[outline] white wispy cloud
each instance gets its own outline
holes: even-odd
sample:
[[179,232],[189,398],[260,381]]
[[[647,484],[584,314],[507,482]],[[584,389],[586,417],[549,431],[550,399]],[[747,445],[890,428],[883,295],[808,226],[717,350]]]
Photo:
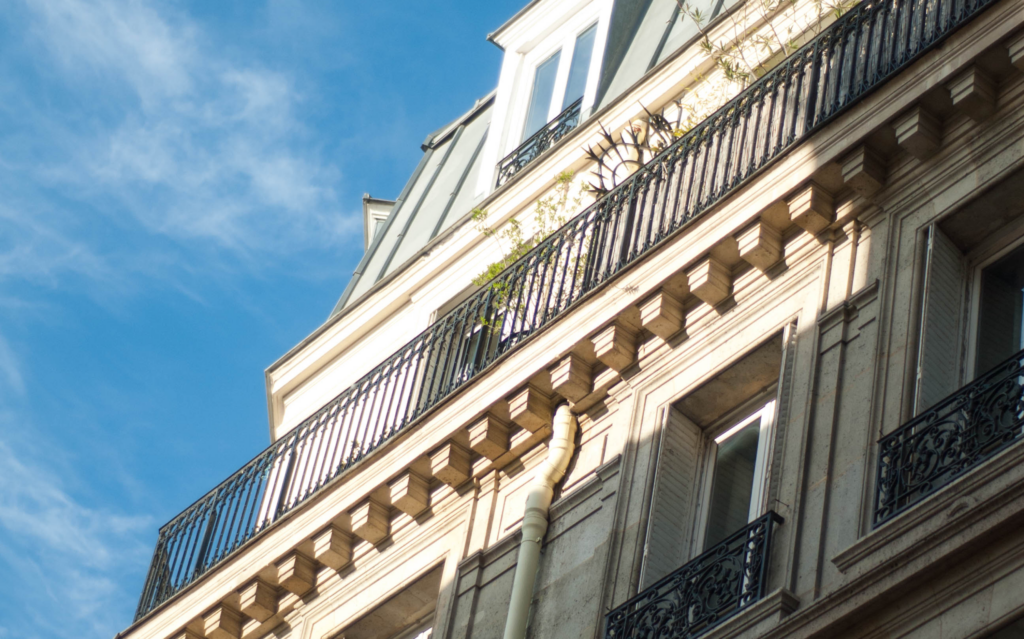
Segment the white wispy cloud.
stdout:
[[5,383],[7,388],[20,395],[25,393],[25,387],[18,360],[6,339],[0,333],[0,383]]
[[[6,6],[0,17],[12,39],[4,43],[0,69],[0,261],[0,314],[6,325],[34,325],[38,317],[90,285],[102,295],[131,293],[156,283],[163,292],[200,297],[187,282],[225,272],[270,268],[342,242],[361,223],[352,205],[339,202],[342,175],[304,123],[303,80],[292,69],[276,68],[244,54],[229,55],[203,26],[175,8],[152,0],[28,0]],[[0,576],[0,637],[109,637],[125,626],[152,548],[154,523],[148,516],[130,516],[115,507],[96,506],[82,493],[73,456],[60,460],[35,441],[29,414],[45,415],[45,407],[26,408],[35,400],[31,346],[0,335]]]
[[143,539],[152,527],[151,518],[128,516],[107,510],[87,507],[74,498],[59,478],[58,471],[23,448],[17,451],[0,439],[0,543],[0,563],[5,574],[4,597],[9,600],[16,595],[20,601],[16,619],[9,617],[3,624],[8,635],[27,638],[33,636],[73,637],[110,635],[124,623],[124,602],[130,602],[131,596],[118,581],[118,577],[144,559],[149,550]]
[[325,159],[296,112],[304,100],[293,76],[249,60],[237,61],[220,54],[212,37],[186,17],[144,0],[36,0],[26,5],[31,22],[31,41],[49,56],[66,89],[81,97],[87,110],[94,95],[124,95],[112,110],[105,103],[94,106],[99,114],[86,125],[70,131],[64,121],[53,120],[48,127],[56,148],[67,149],[67,157],[32,168],[32,173],[48,187],[106,211],[121,210],[149,233],[183,242],[205,241],[242,259],[252,255],[285,257],[341,241],[359,228],[354,206],[341,204],[337,197],[341,175],[334,163]]

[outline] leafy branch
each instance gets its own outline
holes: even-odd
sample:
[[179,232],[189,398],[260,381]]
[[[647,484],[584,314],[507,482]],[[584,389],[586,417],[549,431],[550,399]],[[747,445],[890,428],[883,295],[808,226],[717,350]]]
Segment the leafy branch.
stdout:
[[575,172],[570,169],[557,175],[552,193],[546,197],[540,199],[535,203],[532,232],[528,231],[522,221],[515,217],[510,218],[504,227],[500,229],[489,226],[487,222],[488,212],[481,209],[473,209],[472,218],[476,228],[481,234],[494,240],[503,257],[488,265],[486,269],[472,280],[474,285],[482,286],[490,282],[506,268],[524,256],[554,231],[566,223],[570,215],[581,208],[585,194],[589,189],[587,184],[581,184],[575,195],[572,195]]

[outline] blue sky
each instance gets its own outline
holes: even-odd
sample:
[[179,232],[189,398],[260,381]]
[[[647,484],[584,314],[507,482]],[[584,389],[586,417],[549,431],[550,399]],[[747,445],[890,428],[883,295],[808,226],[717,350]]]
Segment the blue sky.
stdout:
[[522,6],[526,0],[323,2],[304,1],[6,0],[0,3],[0,639],[48,637],[109,638],[130,623],[158,527],[268,444],[263,370],[326,319],[362,252],[361,194],[394,198],[418,161],[424,136],[462,113],[496,84],[501,52],[483,39]]

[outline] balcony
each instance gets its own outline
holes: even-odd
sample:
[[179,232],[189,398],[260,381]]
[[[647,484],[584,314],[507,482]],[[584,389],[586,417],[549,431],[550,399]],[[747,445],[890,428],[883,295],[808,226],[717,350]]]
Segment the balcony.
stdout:
[[895,517],[1024,437],[1024,351],[1021,351],[923,413],[880,440],[874,523],[876,528]]
[[556,143],[563,137],[578,126],[580,121],[582,97],[570,105],[562,112],[499,162],[496,188],[501,186]]
[[662,579],[607,615],[605,638],[610,639],[642,639],[668,637],[683,639],[694,637],[724,621],[764,597],[766,593],[768,567],[774,526],[784,522],[776,513],[771,511]]
[[902,70],[996,0],[867,0],[858,5],[572,220],[498,275],[492,282],[436,322],[162,528],[136,614],[139,620],[222,562],[327,485],[504,357],[723,200],[749,179]]

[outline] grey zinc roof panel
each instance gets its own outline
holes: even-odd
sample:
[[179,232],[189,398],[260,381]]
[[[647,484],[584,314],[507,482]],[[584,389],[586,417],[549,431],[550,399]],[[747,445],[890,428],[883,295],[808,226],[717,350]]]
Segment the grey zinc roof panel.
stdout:
[[[448,205],[457,185],[471,191],[475,185],[466,182],[461,179],[477,148],[480,140],[486,133],[490,118],[488,112],[464,124],[435,149],[435,154],[443,154],[434,176],[415,215],[411,217],[408,229],[397,246],[389,267],[379,274],[382,277],[411,258],[435,235],[434,231],[443,214],[450,209]],[[450,211],[450,217],[461,218],[467,211]]]
[[[649,0],[640,14],[637,0],[618,0],[613,11],[613,19],[598,98],[598,109],[609,104],[636,83],[650,70],[684,47],[696,41],[700,32],[692,20],[680,14],[680,4],[675,0]],[[724,15],[737,4],[738,0],[689,0],[687,4],[700,10],[703,15],[715,17],[706,21],[705,26]]]
[[377,247],[371,246],[372,254],[361,277],[355,284],[350,300],[356,300],[380,279],[382,270],[390,257],[417,204],[425,192],[431,176],[433,176],[443,156],[443,150],[439,152],[435,149],[428,149],[425,165],[411,186],[406,198],[393,209],[388,219],[389,225],[381,234],[381,241]]
[[471,192],[476,186],[476,179],[467,179],[477,161],[481,144],[489,126],[492,101],[489,95],[460,119],[438,130],[427,139],[423,158],[388,217],[385,227],[368,249],[332,314],[336,313],[371,289],[380,279],[399,269],[434,237],[436,233],[468,214],[469,208],[462,210],[456,207],[473,200]]
[[434,234],[444,231],[469,214],[474,207],[488,194],[484,193],[474,193],[479,176],[482,168],[483,158],[481,151],[485,143],[490,128],[488,123],[487,129],[480,138],[474,151],[471,164],[467,166],[466,174],[460,186],[454,194],[449,210],[440,223]]
[[[618,55],[622,57],[619,62],[607,70],[608,75],[604,80],[598,108],[603,107],[627,90],[649,70],[667,31],[673,26],[670,21],[679,4],[674,0],[651,0],[638,24],[633,27],[630,39],[623,52]],[[612,27],[624,31],[626,26],[613,23]],[[614,9],[619,11],[619,2]]]
[[[679,16],[673,20],[664,45],[658,53],[657,59],[653,60],[652,67],[665,59],[673,53],[699,37],[699,31],[695,23],[690,18],[683,16],[680,20]],[[690,3],[698,6],[703,14],[712,18],[708,22],[717,18],[736,5],[737,0],[696,0]]]
[[435,148],[435,155],[440,155],[440,160],[429,177],[426,186],[407,219],[402,232],[392,247],[392,253],[378,275],[378,280],[388,274],[392,268],[400,266],[428,242],[439,217],[446,205],[451,191],[463,168],[455,165],[458,159],[456,154],[465,131],[461,126],[449,140]]

